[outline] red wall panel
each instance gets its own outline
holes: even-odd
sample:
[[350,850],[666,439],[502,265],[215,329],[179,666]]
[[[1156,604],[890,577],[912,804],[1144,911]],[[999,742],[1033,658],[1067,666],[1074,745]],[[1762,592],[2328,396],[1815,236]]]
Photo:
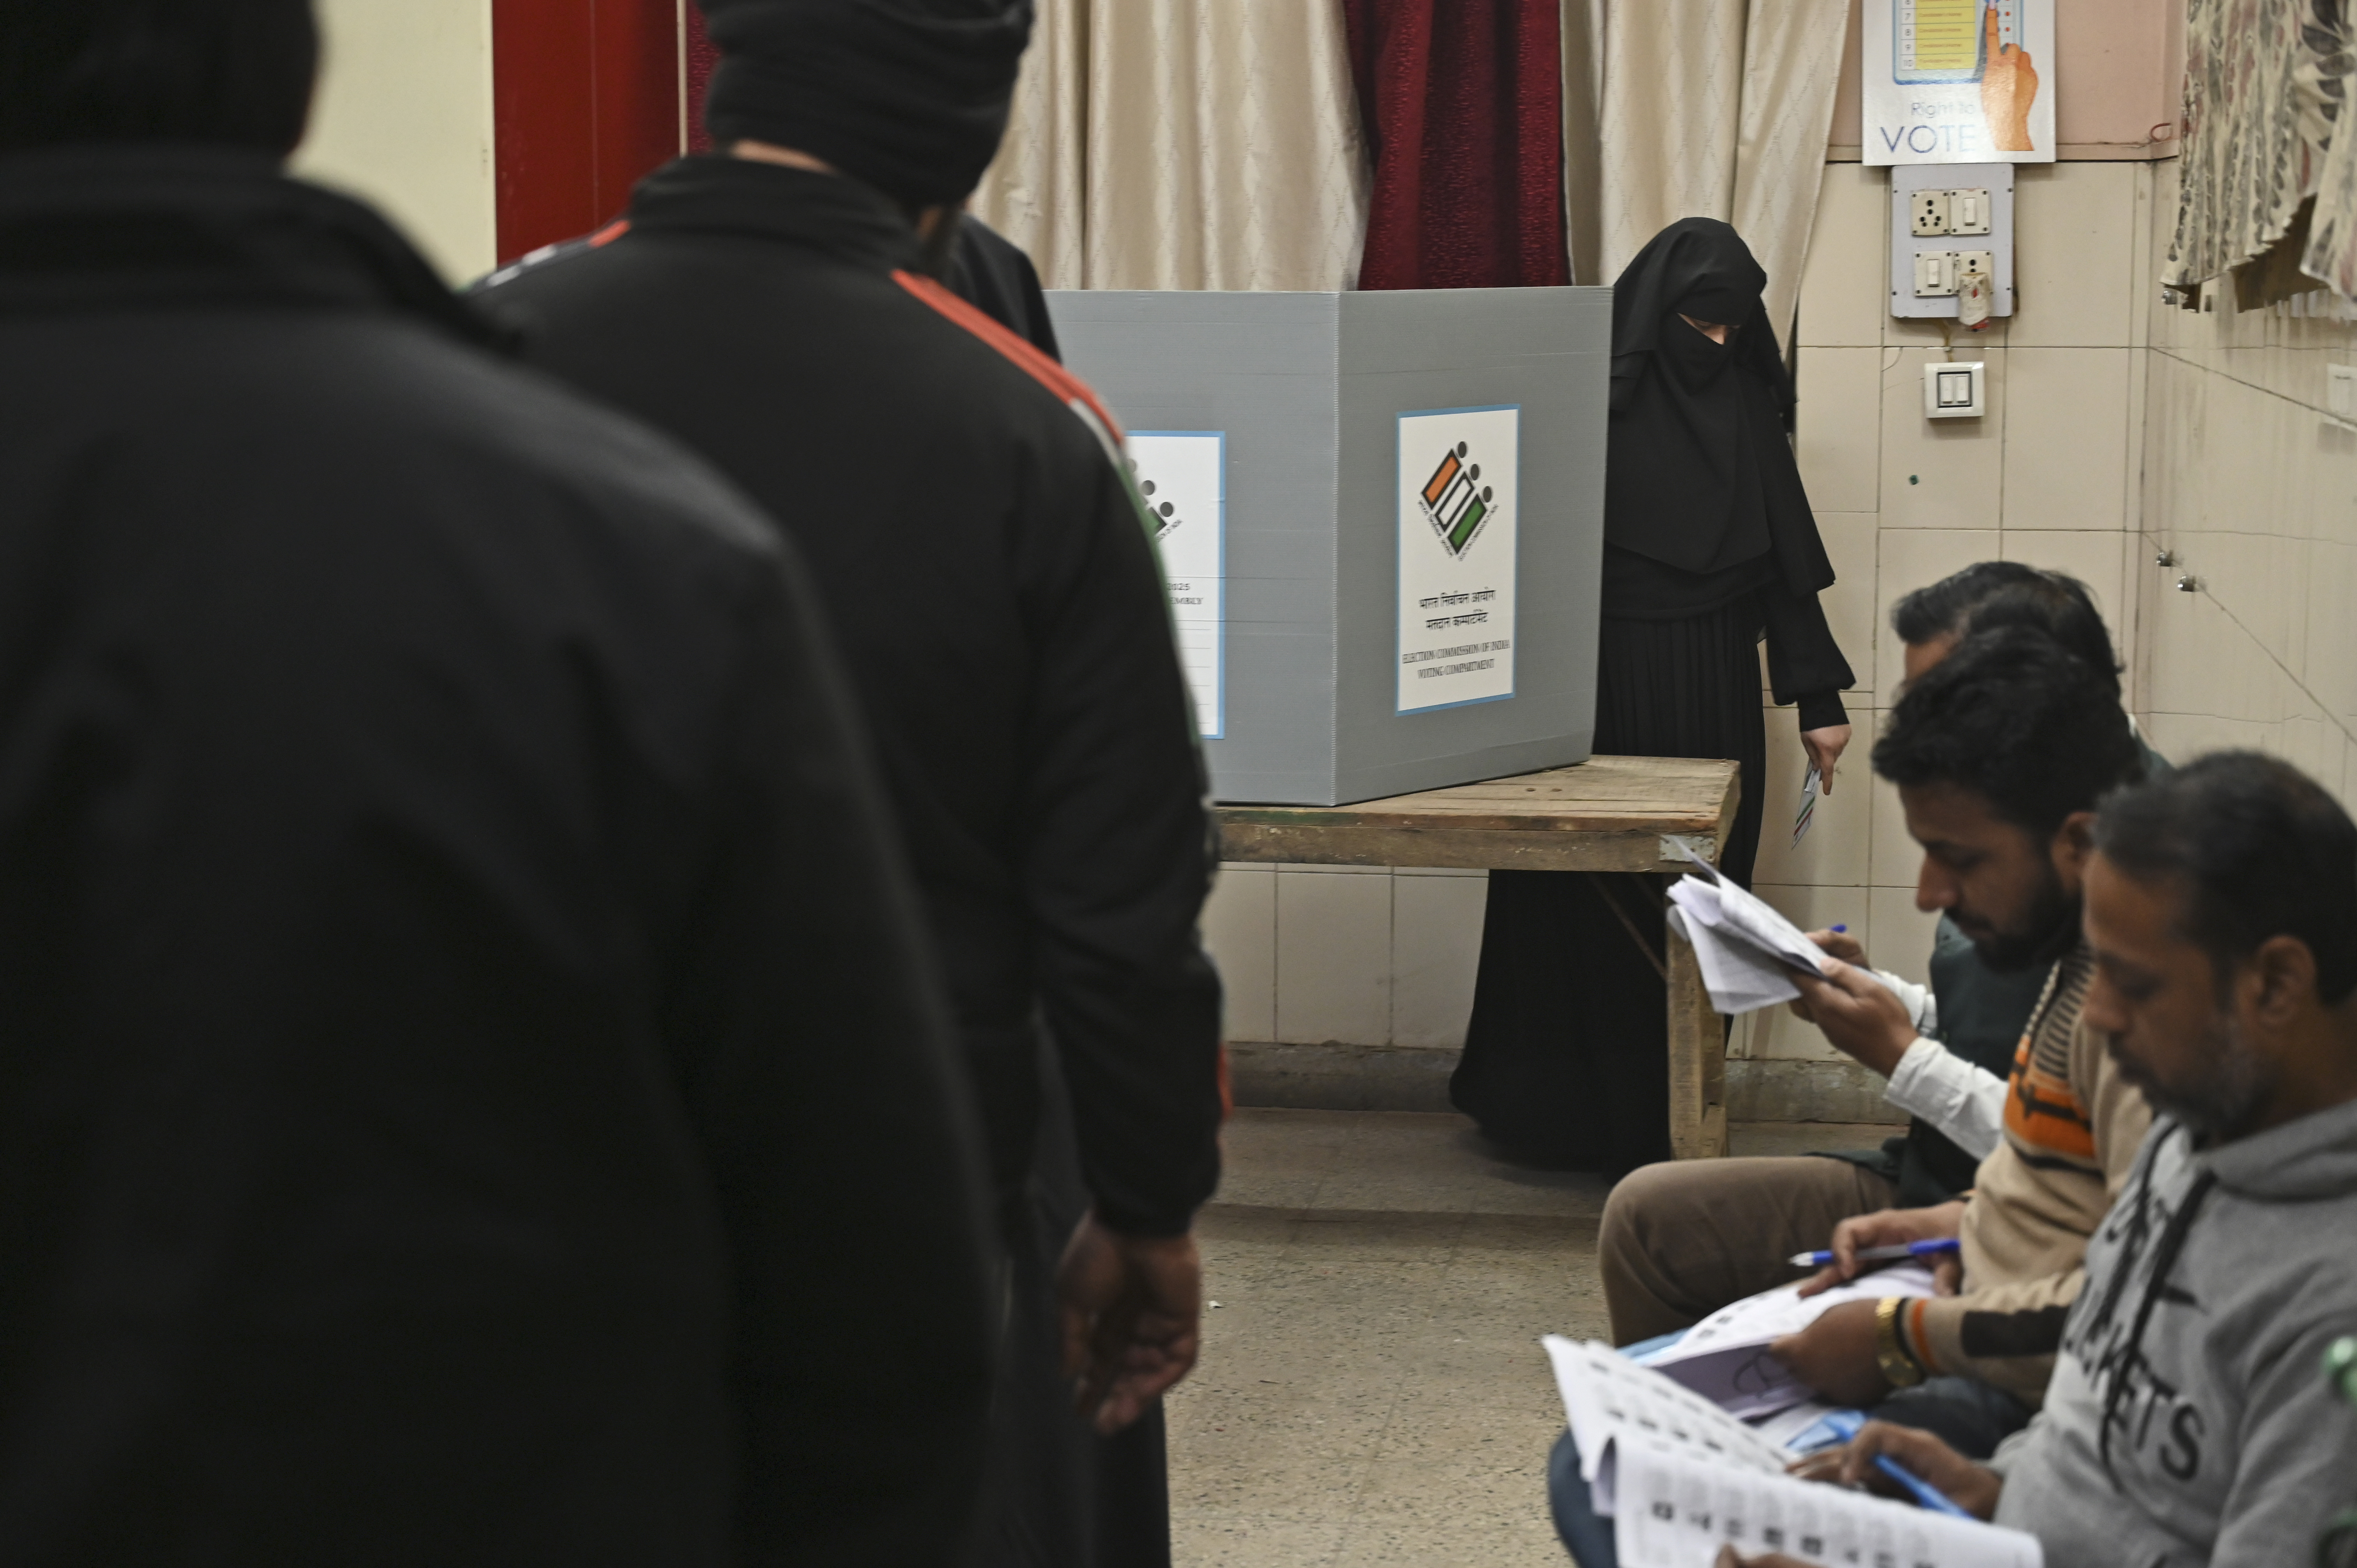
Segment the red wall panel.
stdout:
[[678,0],[493,0],[497,218],[500,261],[595,230],[621,210],[636,180],[682,151],[680,85],[682,57]]

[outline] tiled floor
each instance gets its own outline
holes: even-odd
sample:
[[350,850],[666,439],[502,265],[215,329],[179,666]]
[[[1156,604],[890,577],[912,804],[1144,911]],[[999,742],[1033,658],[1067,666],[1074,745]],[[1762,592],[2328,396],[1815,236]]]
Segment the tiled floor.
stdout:
[[[1599,1177],[1524,1170],[1499,1162],[1460,1116],[1246,1109],[1228,1127],[1226,1182],[1200,1225],[1211,1300],[1202,1364],[1169,1403],[1174,1549],[1178,1568],[1310,1568],[1396,1564],[1430,1568],[1564,1568],[1543,1496],[1545,1454],[1563,1421],[1537,1336],[1607,1334],[1593,1245],[1607,1184]],[[1738,1152],[1765,1154],[1868,1144],[1879,1131],[1843,1126],[1742,1129]]]

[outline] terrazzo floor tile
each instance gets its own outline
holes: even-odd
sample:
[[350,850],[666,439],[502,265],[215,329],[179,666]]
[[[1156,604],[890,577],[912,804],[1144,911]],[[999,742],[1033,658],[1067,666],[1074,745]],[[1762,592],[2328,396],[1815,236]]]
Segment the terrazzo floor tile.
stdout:
[[[1199,1224],[1210,1300],[1201,1365],[1168,1401],[1175,1568],[1563,1568],[1567,1563],[1547,1518],[1544,1472],[1562,1412],[1537,1340],[1543,1333],[1603,1337],[1608,1332],[1594,1247],[1608,1182],[1598,1176],[1525,1169],[1499,1158],[1461,1116],[1244,1109],[1227,1127],[1224,1186]],[[1737,1128],[1736,1153],[1780,1154],[1872,1146],[1891,1129],[1833,1124]]]

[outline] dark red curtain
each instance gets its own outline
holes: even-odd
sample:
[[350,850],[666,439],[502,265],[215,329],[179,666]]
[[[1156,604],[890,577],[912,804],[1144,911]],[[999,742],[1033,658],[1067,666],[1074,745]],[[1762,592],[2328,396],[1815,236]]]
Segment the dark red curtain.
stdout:
[[1570,282],[1563,197],[1560,0],[1343,0],[1355,86],[1374,167],[1373,193],[1359,287],[1375,289],[1566,285]]
[[544,245],[589,232],[619,213],[635,181],[680,152],[680,38],[676,0],[495,0],[492,8],[498,253],[502,263]]

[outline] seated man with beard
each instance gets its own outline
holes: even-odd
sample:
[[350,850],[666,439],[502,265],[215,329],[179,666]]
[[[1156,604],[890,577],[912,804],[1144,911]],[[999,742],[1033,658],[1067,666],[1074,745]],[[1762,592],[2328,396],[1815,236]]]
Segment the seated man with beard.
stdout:
[[[2326,791],[2285,762],[2251,753],[2223,753],[2106,801],[2085,874],[2085,947],[2094,960],[2083,1019],[2158,1113],[2123,1196],[2088,1247],[2086,1288],[2070,1311],[2050,1391],[2040,1418],[1985,1466],[1969,1462],[1928,1434],[1872,1423],[1847,1449],[1812,1458],[1801,1473],[1855,1485],[1878,1480],[1872,1461],[1888,1454],[1974,1514],[2034,1535],[2050,1564],[2190,1564],[2246,1568],[2314,1561],[2319,1533],[2346,1500],[2357,1463],[2357,1420],[2319,1371],[2329,1349],[2357,1326],[2357,826]],[[1797,1568],[1781,1555],[1738,1561],[1730,1549],[1718,1561],[1742,1568]]]
[[[1900,786],[1910,832],[1925,850],[1917,904],[1950,917],[1993,970],[2041,972],[2043,988],[2015,1054],[2000,1138],[1978,1173],[1979,1198],[1964,1243],[1964,1294],[1909,1308],[1910,1339],[1878,1348],[1874,1303],[1835,1309],[1792,1348],[1791,1365],[1814,1387],[1846,1402],[1873,1403],[1909,1381],[1886,1414],[1936,1429],[1961,1448],[1985,1454],[2026,1419],[2044,1383],[2061,1307],[2075,1289],[2080,1253],[2144,1127],[2142,1104],[2115,1083],[2097,1046],[2075,1026],[2089,961],[2076,941],[2081,870],[2095,800],[2142,770],[2141,756],[2110,679],[2038,631],[2014,625],[1970,637],[1910,687],[1875,753],[1876,770]],[[1783,1257],[1833,1242],[1839,1251],[1955,1229],[1948,1209],[1894,1210],[1894,1185],[1868,1170],[1832,1159],[1807,1157],[1697,1163],[1637,1172],[1612,1195],[1600,1243],[1616,1336],[1625,1341],[1681,1327],[1727,1302],[1789,1277]],[[1900,1000],[1863,972],[1837,961],[1825,982],[1803,981],[1810,1015],[1852,1054],[1905,1055],[1919,1033]],[[1734,1287],[1708,1296],[1694,1288],[1717,1268]],[[1915,1362],[1878,1356],[1904,1344],[1919,1352]]]

